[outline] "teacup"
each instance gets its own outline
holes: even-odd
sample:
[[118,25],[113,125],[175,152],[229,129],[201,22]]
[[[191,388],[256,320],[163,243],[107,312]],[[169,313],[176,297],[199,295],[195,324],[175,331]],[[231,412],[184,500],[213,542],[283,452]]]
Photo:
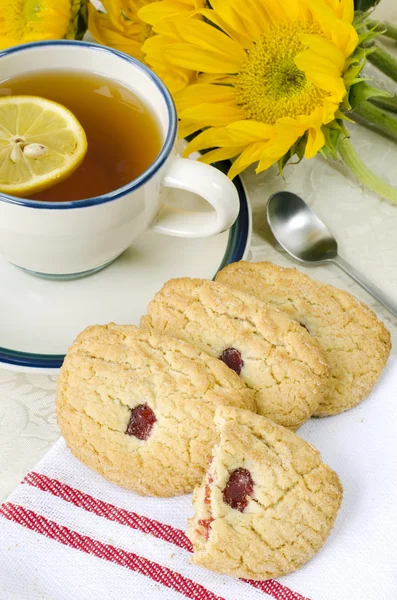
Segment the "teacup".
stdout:
[[[176,156],[178,118],[170,93],[161,81],[150,69],[131,57],[112,49],[86,42],[60,40],[39,42],[11,48],[0,53],[0,72],[3,79],[37,71],[60,69],[94,71],[127,87],[140,96],[154,113],[161,127],[163,142],[161,150],[154,162],[137,178],[125,186],[100,196],[69,202],[49,202],[19,198],[0,193],[0,253],[10,262],[36,275],[55,278],[74,278],[90,274],[107,266],[133,243],[136,238],[149,228],[164,234],[189,238],[212,236],[229,228],[237,217],[239,209],[238,195],[235,186],[226,176],[214,167]],[[204,212],[190,212],[162,202],[163,188],[178,188],[202,196],[214,209]]]

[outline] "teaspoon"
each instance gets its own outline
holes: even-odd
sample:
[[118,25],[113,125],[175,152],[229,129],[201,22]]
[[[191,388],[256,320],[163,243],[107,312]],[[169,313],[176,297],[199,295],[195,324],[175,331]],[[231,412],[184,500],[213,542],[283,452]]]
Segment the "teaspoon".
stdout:
[[375,285],[346,261],[338,255],[338,248],[337,241],[326,226],[309,206],[297,195],[290,192],[283,191],[272,194],[267,205],[267,217],[270,228],[278,243],[293,257],[299,261],[312,264],[322,264],[330,262],[335,264],[359,284],[371,295],[390,311],[397,318],[397,304]]

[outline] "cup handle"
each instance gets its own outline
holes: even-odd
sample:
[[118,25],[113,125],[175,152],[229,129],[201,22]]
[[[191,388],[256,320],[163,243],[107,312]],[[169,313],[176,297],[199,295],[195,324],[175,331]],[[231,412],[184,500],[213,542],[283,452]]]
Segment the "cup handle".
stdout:
[[239,211],[239,198],[236,188],[227,176],[212,166],[189,159],[175,158],[165,174],[162,184],[165,187],[182,189],[196,194],[205,199],[215,210],[210,212],[197,212],[181,209],[165,204],[161,208],[151,227],[154,231],[164,234],[180,237],[192,238],[207,237],[220,233],[230,228],[237,218]]

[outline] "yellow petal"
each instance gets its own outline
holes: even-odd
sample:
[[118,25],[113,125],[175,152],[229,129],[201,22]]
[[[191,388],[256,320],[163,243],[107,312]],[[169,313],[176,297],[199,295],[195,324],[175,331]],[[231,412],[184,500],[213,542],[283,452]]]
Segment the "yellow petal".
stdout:
[[281,159],[283,155],[282,154],[278,156],[265,156],[261,157],[258,166],[254,171],[258,174],[270,168],[271,167]]
[[189,143],[187,150],[189,155],[192,152],[214,147],[246,147],[255,142],[259,142],[264,143],[274,136],[276,132],[276,128],[259,122],[246,120],[243,120],[232,123],[225,127],[211,127],[205,130]]
[[325,91],[334,92],[341,90],[344,85],[340,72],[331,61],[316,55],[310,51],[305,51],[295,57],[295,63],[299,69],[305,73],[307,79]]
[[95,10],[93,6],[89,3],[88,8],[88,27],[91,34],[96,41],[104,45],[109,46],[131,55],[139,59],[143,57],[140,43],[136,40],[127,37],[122,33],[114,28],[113,24],[106,15]]
[[350,24],[352,24],[354,19],[354,0],[340,0],[340,4],[342,9],[342,13],[341,16],[342,20]]
[[325,99],[322,109],[323,116],[322,117],[322,124],[326,124],[332,121],[335,117],[335,115],[339,107],[340,101],[341,100],[331,97]]
[[343,52],[330,40],[318,35],[303,34],[300,37],[304,45],[308,47],[313,54],[324,59],[334,65],[337,71],[341,74],[345,65],[345,57]]
[[[103,0],[102,4],[106,12],[107,17],[115,28],[123,29],[120,25],[121,20],[122,16],[121,9],[122,11],[121,3],[117,0]],[[93,9],[93,5],[89,4],[88,7],[89,11]],[[97,11],[99,15],[104,14],[99,11]]]
[[195,47],[187,43],[175,43],[164,49],[164,54],[165,58],[178,66],[199,71],[204,71],[208,73],[237,73],[240,68],[240,64],[233,55],[228,57],[216,52]]
[[275,126],[252,120],[241,120],[228,125],[225,130],[228,136],[229,145],[245,145],[260,141],[264,142],[273,137],[275,133]]
[[186,119],[191,121],[195,120],[203,126],[225,126],[235,121],[244,119],[244,111],[236,106],[211,104],[202,104],[183,110],[179,115],[181,119]]
[[153,58],[159,60],[163,60],[163,54],[164,48],[166,48],[173,43],[172,39],[166,36],[162,35],[154,35],[156,36],[149,37],[144,43],[142,47],[143,52]]
[[246,148],[236,160],[233,164],[231,168],[228,173],[229,178],[232,179],[252,164],[260,159],[261,154],[261,150],[263,147],[263,143],[255,143]]
[[305,74],[308,80],[321,89],[332,93],[333,97],[338,98],[340,102],[344,97],[346,93],[346,89],[344,85],[343,79],[339,77],[335,77],[332,73],[328,74],[322,70],[315,71],[313,70]]
[[210,127],[196,136],[187,146],[184,151],[184,156],[188,156],[194,152],[204,150],[210,148],[221,146],[228,142],[228,138],[223,127]]
[[319,23],[325,35],[331,39],[340,50],[344,53],[345,57],[350,56],[357,46],[359,41],[357,33],[353,26],[338,19],[333,10],[328,6],[324,0],[309,0],[309,6],[314,19]]
[[236,95],[234,89],[229,86],[196,83],[187,87],[179,99],[177,107],[180,112],[190,107],[193,107],[198,104],[209,103],[222,103],[223,105],[230,104],[235,105],[236,101]]
[[[153,28],[153,32],[157,34],[166,35],[174,41],[181,41],[181,37],[177,29],[174,24],[175,18],[176,16],[180,17],[180,15],[173,15],[167,18],[159,19],[154,23]],[[199,19],[199,15],[194,12],[193,11],[189,18],[189,19],[193,19],[194,15]]]
[[236,75],[227,75],[216,73],[197,73],[197,82],[204,83],[217,83],[219,84],[235,86],[236,82]]
[[281,2],[275,2],[274,0],[270,0],[265,3],[265,9],[271,22],[278,23],[281,21],[293,21],[300,20],[304,21],[308,20],[309,14],[307,0],[284,0]]
[[327,4],[333,11],[338,18],[346,22],[352,24],[354,17],[354,0],[325,0]]
[[[214,25],[226,33],[234,40],[238,42],[242,47],[247,48],[251,47],[253,42],[253,37],[252,33],[247,32],[243,30],[242,23],[240,25],[239,30],[236,30],[226,21],[214,10],[210,9],[202,9],[199,13]],[[225,6],[228,6],[226,2]]]
[[4,49],[17,45],[21,43],[21,40],[19,39],[14,38],[8,35],[1,35],[0,33],[0,50]]
[[164,61],[152,59],[148,60],[146,56],[146,62],[150,67],[161,79],[173,96],[175,102],[179,95],[186,87],[190,83],[194,76],[194,72],[182,69],[166,63]]
[[273,160],[272,164],[284,156],[300,137],[304,134],[307,129],[307,126],[290,117],[285,117],[277,121],[275,127],[275,135],[262,147],[261,159],[259,167],[263,170],[266,159],[271,159]]
[[302,116],[298,118],[298,121],[308,133],[308,138],[305,150],[305,155],[307,158],[311,158],[315,156],[319,150],[323,147],[325,140],[322,129],[324,114],[323,107],[320,106],[315,109],[311,115],[307,116]]
[[[217,26],[222,23],[226,24],[226,32],[234,32],[245,40],[250,43],[261,36],[270,24],[262,5],[256,1],[246,0],[244,3],[244,10],[241,10],[241,2],[238,0],[215,0],[211,3],[213,10],[206,11],[209,13],[213,12],[214,16],[206,14],[207,18],[214,22],[218,20]],[[238,39],[233,34],[233,39]]]
[[179,122],[179,126],[178,131],[179,138],[184,138],[192,134],[201,129],[201,125],[196,122],[190,122],[186,120],[184,120]]
[[138,15],[140,19],[152,26],[156,24],[160,20],[172,16],[172,14],[175,14],[165,2],[158,1],[144,6],[138,11]]
[[135,20],[138,11],[141,7],[142,3],[140,0],[106,0],[102,3],[107,7],[109,4],[112,5],[120,6],[120,11],[124,20]]
[[309,158],[313,158],[324,145],[325,141],[324,134],[320,128],[310,128],[308,131],[308,137],[306,146],[305,151],[305,157],[309,159]]
[[[146,61],[149,65],[154,66],[155,64],[157,68],[164,71],[168,69],[178,70],[181,73],[196,73],[190,69],[186,69],[176,66],[169,61],[165,55],[165,50],[171,46],[174,42],[174,40],[164,35],[154,35],[156,36],[149,37],[142,46],[142,50],[145,55]],[[189,82],[191,78],[189,74]]]
[[238,155],[244,150],[245,146],[238,147],[233,147],[221,148],[217,149],[207,152],[201,156],[198,160],[207,164],[212,164],[215,162],[226,160]]
[[169,18],[175,15],[180,15],[186,12],[188,14],[194,10],[195,6],[190,3],[179,2],[178,0],[169,1],[165,0],[153,2],[142,7],[138,12],[138,16],[147,23],[153,26],[160,20]]
[[336,47],[332,41],[316,36],[302,36],[304,42],[311,48],[302,52],[297,55],[294,60],[297,67],[305,73],[307,79],[319,88],[329,92],[336,96],[340,101],[345,96],[346,91],[342,75],[342,71],[345,61],[343,53]]
[[234,72],[234,66],[238,68],[245,58],[245,53],[241,45],[228,37],[227,35],[208,24],[195,19],[183,18],[177,18],[172,20],[172,25],[180,40],[192,45],[195,48],[211,52],[224,59],[229,59],[232,70],[226,70],[226,72]]
[[337,15],[339,18],[339,12],[340,4],[339,0],[325,0],[326,4],[331,8],[335,15]]

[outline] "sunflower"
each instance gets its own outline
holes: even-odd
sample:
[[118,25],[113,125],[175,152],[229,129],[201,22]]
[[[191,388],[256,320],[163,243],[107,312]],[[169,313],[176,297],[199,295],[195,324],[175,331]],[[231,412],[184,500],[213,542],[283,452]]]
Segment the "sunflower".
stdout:
[[5,48],[33,41],[66,38],[76,38],[81,39],[85,31],[85,16],[86,4],[85,0],[0,0],[0,48]]
[[[102,0],[106,13],[96,10],[93,5],[89,4],[89,30],[95,40],[102,44],[118,49],[148,64],[163,80],[172,92],[176,92],[184,88],[190,82],[193,71],[178,67],[164,61],[161,56],[162,48],[165,45],[169,46],[173,40],[169,36],[163,35],[167,31],[166,22],[176,16],[189,16],[205,5],[205,0]],[[155,46],[149,46],[150,52],[143,51],[144,43],[153,39]]]
[[203,156],[202,161],[209,162],[237,157],[229,173],[232,178],[253,163],[258,163],[257,172],[261,172],[277,162],[285,164],[286,159],[296,153],[311,158],[326,144],[327,128],[333,127],[347,93],[346,73],[353,62],[351,57],[359,44],[359,37],[353,25],[354,11],[353,0],[211,0],[211,9],[203,8],[200,13],[206,21],[183,17],[174,18],[166,24],[173,32],[173,43],[162,48],[163,60],[178,67],[200,73],[198,81],[189,84],[177,98],[182,136],[201,131],[187,146],[186,153],[214,148]]

